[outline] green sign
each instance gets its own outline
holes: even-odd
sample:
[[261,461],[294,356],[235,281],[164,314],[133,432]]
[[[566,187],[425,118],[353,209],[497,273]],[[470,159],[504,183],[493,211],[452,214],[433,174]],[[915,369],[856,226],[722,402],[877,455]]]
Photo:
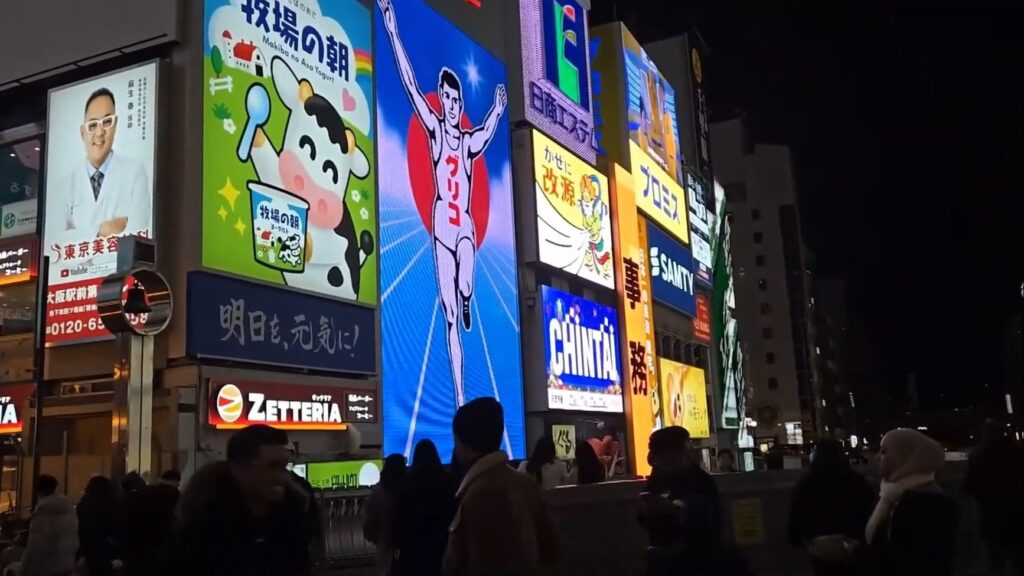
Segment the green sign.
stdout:
[[307,480],[315,489],[328,490],[348,490],[371,487],[379,483],[382,466],[382,460],[360,460],[356,461],[341,461],[308,463],[307,468]]
[[378,240],[372,92],[371,11],[358,0],[308,3],[301,8],[284,4],[270,12],[231,0],[206,0],[203,95],[203,267],[337,298],[375,305],[378,299]]

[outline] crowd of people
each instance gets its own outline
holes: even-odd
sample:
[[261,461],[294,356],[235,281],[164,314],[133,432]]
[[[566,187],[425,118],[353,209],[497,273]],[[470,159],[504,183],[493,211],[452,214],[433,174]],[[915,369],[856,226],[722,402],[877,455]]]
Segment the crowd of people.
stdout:
[[[228,442],[226,459],[198,470],[179,494],[180,476],[172,470],[148,485],[138,474],[129,474],[119,488],[105,476],[92,477],[77,507],[60,493],[57,479],[43,474],[36,483],[38,498],[20,564],[19,576],[125,575],[294,576],[312,574],[321,525],[312,487],[289,469],[292,456],[286,432],[257,424],[235,432]],[[606,480],[606,469],[586,442],[578,445],[573,470],[557,458],[551,439],[541,438],[529,460],[514,468],[502,446],[505,414],[494,398],[478,398],[458,409],[452,424],[455,449],[447,469],[431,440],[417,443],[410,468],[402,455],[389,455],[365,508],[364,536],[377,547],[378,573],[384,576],[465,576],[538,574],[558,561],[560,548],[555,525],[546,507],[543,491],[570,483],[596,483]],[[841,443],[825,439],[816,444],[809,467],[793,490],[789,522],[789,541],[807,553],[817,576],[890,575],[953,576],[960,504],[935,481],[946,456],[941,445],[917,430],[897,429],[885,434],[880,445],[880,487],[876,491],[862,473],[852,469]],[[696,455],[686,429],[676,426],[655,431],[648,440],[651,474],[642,493],[638,520],[647,533],[646,573],[650,576],[746,576],[751,573],[734,545],[723,536],[723,506],[716,483]],[[986,425],[984,441],[971,456],[962,493],[977,502],[988,555],[988,574],[1021,574],[1021,451],[998,424]],[[717,459],[719,472],[735,471],[733,453],[722,450]]]

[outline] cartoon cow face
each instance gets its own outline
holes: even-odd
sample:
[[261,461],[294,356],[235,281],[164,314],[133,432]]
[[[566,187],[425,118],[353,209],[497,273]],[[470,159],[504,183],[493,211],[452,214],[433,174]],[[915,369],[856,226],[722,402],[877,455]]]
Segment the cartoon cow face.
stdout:
[[341,223],[345,210],[344,198],[350,175],[360,179],[365,178],[369,172],[368,160],[362,150],[358,149],[353,131],[347,126],[332,103],[322,96],[313,92],[312,84],[305,80],[300,81],[282,58],[273,58],[272,75],[276,89],[282,101],[291,112],[286,128],[283,144],[279,158],[279,170],[281,182],[286,189],[309,202],[309,220],[312,227],[333,229]]

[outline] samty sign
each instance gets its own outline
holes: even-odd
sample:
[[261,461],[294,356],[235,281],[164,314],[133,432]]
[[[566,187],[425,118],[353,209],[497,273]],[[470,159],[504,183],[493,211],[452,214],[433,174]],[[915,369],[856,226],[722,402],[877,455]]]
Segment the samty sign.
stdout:
[[[373,391],[348,391],[337,387],[313,386],[260,382],[220,382],[211,380],[209,384],[208,421],[216,429],[237,429],[256,424],[262,424],[285,430],[345,430],[349,423],[346,413],[364,413],[360,411],[349,411],[347,405],[354,396],[359,403],[375,407],[377,394]],[[367,416],[359,420],[371,422],[376,420],[375,416],[366,411]]]

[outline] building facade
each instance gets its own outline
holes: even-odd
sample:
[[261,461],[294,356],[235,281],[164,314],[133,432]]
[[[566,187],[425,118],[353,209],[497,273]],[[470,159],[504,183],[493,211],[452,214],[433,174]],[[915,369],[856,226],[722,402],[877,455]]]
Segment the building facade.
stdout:
[[800,444],[825,434],[825,423],[820,419],[821,398],[815,349],[815,334],[808,252],[802,240],[799,213],[790,150],[783,146],[755,144],[748,141],[742,119],[712,124],[711,130],[716,176],[724,187],[732,224],[732,242],[739,321],[747,342],[750,371],[748,378],[753,396],[748,411],[757,423],[757,438],[777,443]]

